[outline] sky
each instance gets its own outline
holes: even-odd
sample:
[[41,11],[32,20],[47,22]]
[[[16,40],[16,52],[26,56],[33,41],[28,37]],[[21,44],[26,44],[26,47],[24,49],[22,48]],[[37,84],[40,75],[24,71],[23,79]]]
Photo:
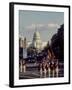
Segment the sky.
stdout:
[[42,41],[46,42],[51,40],[52,36],[56,33],[57,33],[57,29],[61,26],[60,25],[64,23],[64,13],[62,12],[54,12],[50,11],[52,12],[48,11],[50,12],[46,11],[32,11],[28,10],[30,11],[26,10],[19,10],[19,36],[24,37],[26,37],[27,41],[32,41],[34,32],[37,31],[39,31],[40,35]]

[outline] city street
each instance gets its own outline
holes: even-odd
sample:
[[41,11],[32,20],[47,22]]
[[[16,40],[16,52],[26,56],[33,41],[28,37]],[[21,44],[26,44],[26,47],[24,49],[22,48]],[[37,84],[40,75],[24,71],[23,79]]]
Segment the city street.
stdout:
[[[46,72],[46,75],[43,71],[41,75],[40,72],[36,66],[35,67],[32,65],[30,66],[29,64],[25,73],[24,72],[20,72],[19,75],[19,79],[28,79],[41,78],[51,78],[55,77],[53,78],[62,77],[64,76],[64,72],[63,68],[59,68],[59,72],[57,77],[55,72],[54,77],[51,71],[50,75],[50,77],[48,72]],[[33,66],[33,67],[32,68],[32,66]]]

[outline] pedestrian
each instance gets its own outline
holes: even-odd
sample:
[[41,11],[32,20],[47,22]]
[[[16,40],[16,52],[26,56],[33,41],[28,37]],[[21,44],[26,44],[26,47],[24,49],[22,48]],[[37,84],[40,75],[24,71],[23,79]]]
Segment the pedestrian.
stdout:
[[42,72],[43,74],[42,69],[42,62],[40,65],[40,77],[42,77]]
[[22,64],[22,58],[20,61],[20,72],[24,71],[21,69],[23,69]]
[[26,64],[24,59],[23,61],[23,71],[25,74],[26,70]]

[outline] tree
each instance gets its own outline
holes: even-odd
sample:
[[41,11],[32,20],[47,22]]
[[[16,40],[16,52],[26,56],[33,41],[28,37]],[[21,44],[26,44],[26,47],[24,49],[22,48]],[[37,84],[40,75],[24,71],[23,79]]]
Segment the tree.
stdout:
[[62,24],[58,30],[56,34],[54,34],[51,40],[51,46],[53,50],[56,57],[57,59],[58,57],[59,61],[63,62],[64,60],[64,24]]

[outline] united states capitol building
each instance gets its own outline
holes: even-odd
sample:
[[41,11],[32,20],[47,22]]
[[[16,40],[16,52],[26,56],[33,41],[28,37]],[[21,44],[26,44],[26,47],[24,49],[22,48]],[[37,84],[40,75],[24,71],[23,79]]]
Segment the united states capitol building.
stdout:
[[47,44],[47,42],[42,41],[40,35],[41,34],[37,31],[35,31],[33,35],[32,43],[31,41],[28,41],[27,43],[27,39],[24,37],[19,37],[19,41],[20,47],[25,48],[35,48],[38,52],[42,50]]

